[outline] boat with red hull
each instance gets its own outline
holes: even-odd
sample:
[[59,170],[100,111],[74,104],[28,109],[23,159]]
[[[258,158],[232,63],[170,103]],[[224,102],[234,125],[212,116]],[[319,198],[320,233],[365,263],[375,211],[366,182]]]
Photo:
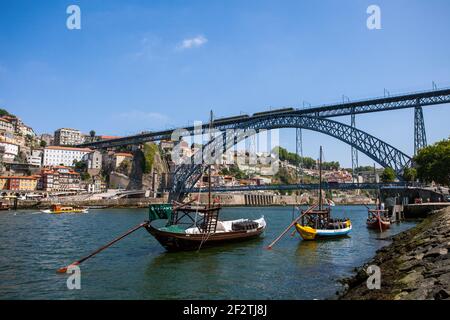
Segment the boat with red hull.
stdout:
[[375,230],[384,231],[390,228],[390,220],[388,216],[387,217],[388,211],[386,210],[381,210],[375,209],[377,210],[368,210],[368,214],[367,223],[366,221],[367,228]]

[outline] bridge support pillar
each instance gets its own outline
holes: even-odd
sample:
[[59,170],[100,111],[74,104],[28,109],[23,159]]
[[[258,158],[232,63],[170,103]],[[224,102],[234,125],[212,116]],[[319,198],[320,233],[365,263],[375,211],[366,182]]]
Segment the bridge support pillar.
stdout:
[[300,160],[299,164],[298,164],[296,173],[297,182],[300,182],[302,175],[302,167],[303,157],[302,138],[302,129],[300,128],[296,128],[296,153],[298,157],[299,155]]
[[426,135],[425,126],[422,107],[418,104],[415,108],[414,119],[414,154],[417,155],[418,151],[423,148],[427,146],[427,142]]
[[[358,173],[357,171],[359,166],[358,161],[358,153],[357,149],[353,146],[351,148],[352,169],[353,182],[359,182],[358,181]],[[355,114],[351,114],[351,127],[356,129]],[[355,140],[355,144],[357,143]]]

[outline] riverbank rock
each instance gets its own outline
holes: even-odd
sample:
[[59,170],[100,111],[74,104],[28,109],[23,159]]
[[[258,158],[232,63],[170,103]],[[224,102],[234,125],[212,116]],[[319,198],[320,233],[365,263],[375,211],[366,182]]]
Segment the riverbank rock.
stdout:
[[[450,257],[449,253],[450,245],[450,207],[434,213],[415,227],[392,238],[391,244],[377,251],[376,256],[369,262],[356,270],[356,274],[352,277],[343,280],[345,291],[339,295],[339,299],[350,300],[367,300],[371,299],[384,300],[437,300],[450,299]],[[367,283],[369,276],[366,271],[371,264],[380,267],[381,277],[381,284],[379,289],[369,289]]]

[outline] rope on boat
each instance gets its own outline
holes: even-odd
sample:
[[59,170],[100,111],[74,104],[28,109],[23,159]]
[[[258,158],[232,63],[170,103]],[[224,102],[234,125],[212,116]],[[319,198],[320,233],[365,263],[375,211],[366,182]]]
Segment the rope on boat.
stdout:
[[213,232],[209,232],[205,233],[202,237],[202,240],[197,251],[198,252],[199,252],[204,242],[206,242],[209,238],[212,233]]

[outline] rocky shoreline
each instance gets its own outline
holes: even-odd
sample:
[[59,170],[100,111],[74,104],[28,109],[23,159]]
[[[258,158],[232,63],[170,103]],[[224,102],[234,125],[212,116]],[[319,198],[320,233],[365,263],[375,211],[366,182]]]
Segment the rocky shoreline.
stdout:
[[[345,300],[435,300],[450,299],[450,257],[449,253],[450,245],[450,207],[433,213],[414,228],[394,236],[391,244],[379,250],[373,259],[361,267],[356,269],[356,274],[352,277],[342,280],[345,290],[339,294],[338,299]],[[367,268],[372,265],[379,266],[381,273],[381,288],[369,290],[366,283],[369,276],[366,272]]]

